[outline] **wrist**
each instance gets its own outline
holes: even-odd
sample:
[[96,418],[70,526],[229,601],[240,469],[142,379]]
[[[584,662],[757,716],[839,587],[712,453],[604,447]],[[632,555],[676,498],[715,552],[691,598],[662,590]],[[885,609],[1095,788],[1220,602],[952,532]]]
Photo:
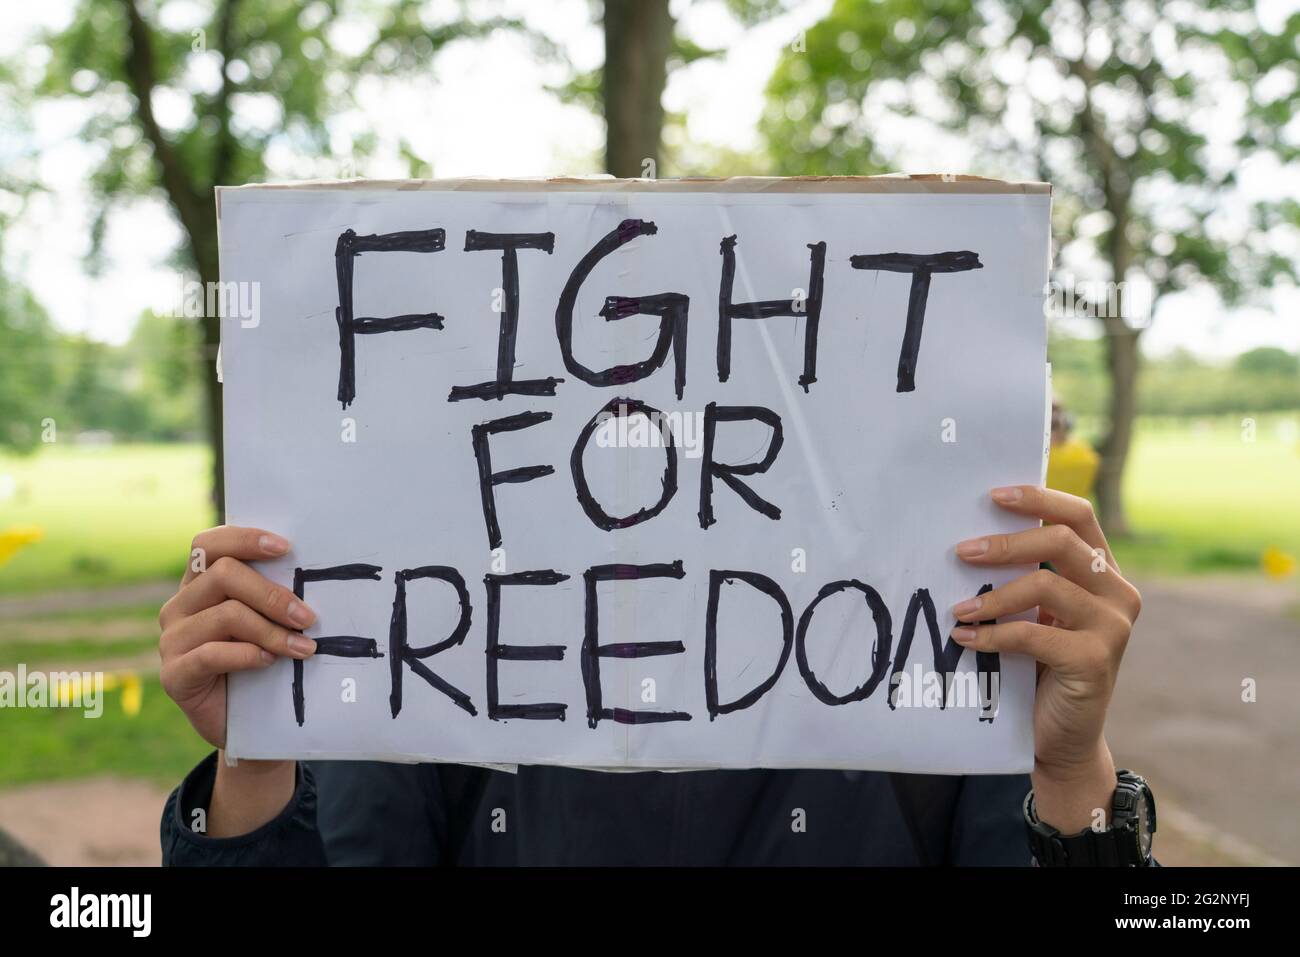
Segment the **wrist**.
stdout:
[[296,761],[263,761],[243,760],[233,765],[227,764],[224,751],[218,750],[215,779],[207,819],[209,836],[215,838],[231,837],[249,833],[275,818],[293,799],[297,783]]
[[1104,738],[1099,740],[1093,753],[1081,761],[1067,765],[1047,765],[1037,761],[1031,776],[1035,805],[1039,819],[1064,834],[1075,834],[1087,828],[1105,828],[1109,823],[1112,801],[1116,786],[1116,768]]

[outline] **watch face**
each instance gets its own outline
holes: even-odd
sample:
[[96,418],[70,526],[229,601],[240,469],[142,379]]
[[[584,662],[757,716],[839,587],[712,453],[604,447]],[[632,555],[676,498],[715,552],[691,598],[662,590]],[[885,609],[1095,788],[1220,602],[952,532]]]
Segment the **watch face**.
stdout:
[[1144,859],[1150,856],[1152,845],[1152,833],[1150,825],[1150,814],[1151,810],[1145,789],[1140,789],[1137,796],[1135,809],[1139,848]]

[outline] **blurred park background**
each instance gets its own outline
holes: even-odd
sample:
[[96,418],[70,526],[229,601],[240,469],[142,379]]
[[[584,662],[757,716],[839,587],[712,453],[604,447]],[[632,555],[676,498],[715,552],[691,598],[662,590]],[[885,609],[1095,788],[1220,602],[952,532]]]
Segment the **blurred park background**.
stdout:
[[175,314],[183,282],[217,278],[214,186],[278,179],[490,175],[698,176],[958,172],[1054,183],[1054,274],[1044,298],[1056,392],[1074,427],[1052,467],[1061,482],[1093,493],[1124,570],[1141,585],[1147,603],[1129,651],[1108,730],[1117,758],[1151,778],[1162,810],[1156,853],[1168,863],[1300,863],[1300,297],[1295,283],[1300,254],[1299,8],[1295,2],[1112,0],[604,0],[421,2],[390,0],[51,0],[8,10],[0,56],[0,668],[103,670],[113,678],[103,718],[56,710],[0,710],[0,827],[52,863],[157,863],[157,815],[164,795],[206,750],[157,685],[157,609],[183,571],[193,533],[218,521],[220,458],[214,319]]

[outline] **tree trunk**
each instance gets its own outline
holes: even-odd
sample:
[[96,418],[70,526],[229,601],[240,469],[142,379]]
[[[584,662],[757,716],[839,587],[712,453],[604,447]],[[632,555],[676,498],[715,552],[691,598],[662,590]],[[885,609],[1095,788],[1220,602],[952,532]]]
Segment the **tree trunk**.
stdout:
[[[159,181],[188,240],[188,249],[205,293],[218,278],[215,198],[210,186],[204,186],[186,165],[185,158],[167,138],[154,116],[152,94],[159,84],[151,28],[134,0],[122,0],[127,27],[124,67],[128,84],[137,101],[136,117],[143,135],[152,145]],[[224,520],[224,500],[221,387],[215,380],[214,362],[220,334],[219,317],[208,315],[205,307],[203,323],[203,353],[201,360],[209,441],[213,456],[212,487],[213,504],[219,522]],[[228,43],[235,4],[231,2],[225,6],[221,36]],[[228,93],[223,71],[222,97]],[[224,173],[219,167],[216,171],[219,183]]]
[[[203,390],[203,416],[207,431],[209,448],[212,456],[211,479],[211,500],[217,525],[224,523],[224,470],[222,385],[217,381],[215,364],[220,343],[221,329],[220,305],[224,297],[207,295],[220,280],[215,196],[211,210],[200,214],[201,225],[193,232],[186,230],[189,252],[204,293],[204,305],[197,367]],[[207,308],[210,300],[218,308],[211,310]]]
[[663,120],[662,94],[666,83],[668,57],[671,51],[674,25],[667,0],[604,0],[604,17],[605,58],[603,71],[602,92],[607,131],[606,150],[606,170],[617,177],[655,177],[659,163]]
[[1130,448],[1136,411],[1136,391],[1139,363],[1139,331],[1124,326],[1122,322],[1112,326],[1105,337],[1107,368],[1110,380],[1110,390],[1108,412],[1109,430],[1099,449],[1101,458],[1097,488],[1099,520],[1109,536],[1123,536],[1129,533],[1122,492],[1122,480]]
[[[203,382],[204,410],[212,456],[212,500],[217,524],[224,524],[224,467],[222,386],[217,380],[215,364],[220,343],[220,317],[206,315],[202,321],[202,353],[200,363],[200,372]],[[219,280],[219,270],[216,263],[212,262],[201,267],[200,277],[205,289],[216,288],[207,284]]]

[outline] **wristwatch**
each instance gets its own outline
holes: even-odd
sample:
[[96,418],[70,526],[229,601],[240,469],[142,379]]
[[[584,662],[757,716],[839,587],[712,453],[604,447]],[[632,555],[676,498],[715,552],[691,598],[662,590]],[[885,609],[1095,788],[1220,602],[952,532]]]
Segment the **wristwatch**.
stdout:
[[1023,807],[1030,849],[1038,866],[1068,867],[1104,866],[1151,867],[1152,840],[1156,829],[1156,808],[1151,790],[1142,777],[1126,770],[1119,770],[1112,803],[1109,827],[1102,829],[1087,828],[1074,835],[1065,835],[1038,819],[1032,789],[1026,796]]

